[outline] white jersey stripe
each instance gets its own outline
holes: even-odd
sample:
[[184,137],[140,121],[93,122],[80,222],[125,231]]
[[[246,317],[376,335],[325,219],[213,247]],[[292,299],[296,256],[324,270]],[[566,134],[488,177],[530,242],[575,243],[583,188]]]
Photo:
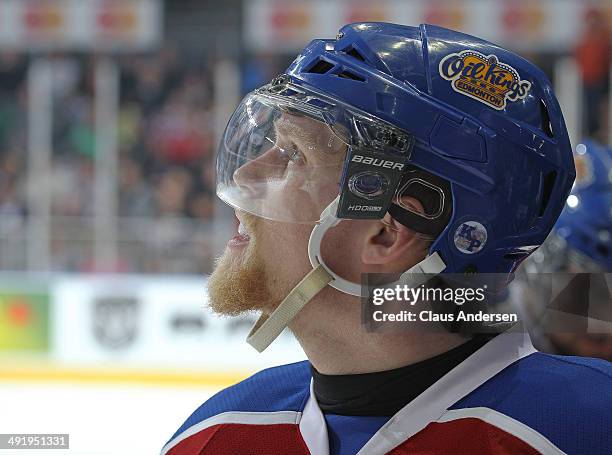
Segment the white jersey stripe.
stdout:
[[226,412],[215,415],[196,424],[185,430],[176,437],[167,443],[161,451],[161,455],[165,455],[175,446],[182,441],[195,434],[205,429],[216,425],[223,424],[267,425],[276,424],[298,424],[302,413],[293,411],[261,412],[243,412],[235,411],[233,412]]
[[476,418],[494,426],[516,437],[532,447],[536,450],[545,455],[561,455],[565,453],[539,432],[523,423],[493,409],[481,407],[450,410],[448,411],[436,421],[440,423],[444,423],[466,418]]
[[329,455],[329,450],[327,426],[324,416],[319,407],[316,401],[313,386],[313,382],[311,379],[310,390],[310,396],[303,411],[303,414],[299,424],[300,432],[311,454],[322,455]]
[[482,347],[453,369],[394,415],[359,451],[357,455],[380,455],[385,454],[404,442],[426,427],[429,423],[438,419],[454,404],[516,361],[535,352],[528,335],[520,324],[497,336]]

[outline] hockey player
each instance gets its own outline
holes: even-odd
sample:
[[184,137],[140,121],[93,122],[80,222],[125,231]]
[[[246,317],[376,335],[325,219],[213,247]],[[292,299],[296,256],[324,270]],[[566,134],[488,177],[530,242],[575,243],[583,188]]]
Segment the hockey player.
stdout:
[[[526,265],[527,281],[531,285],[527,291],[537,295],[545,286],[538,282],[538,272],[556,272],[601,274],[612,272],[612,151],[592,140],[588,140],[577,146],[574,154],[577,174],[576,181],[565,207],[550,235],[541,248],[530,257]],[[575,286],[566,288],[563,301],[551,302],[547,308],[542,308],[539,300],[530,303],[533,307],[525,309],[527,319],[532,321],[531,331],[535,343],[540,349],[559,354],[597,357],[612,361],[612,302],[610,298],[610,291],[601,276],[593,275],[589,277],[575,277],[582,281],[588,278],[587,289],[577,280]],[[562,317],[555,325],[554,314]],[[522,302],[527,306],[529,298]]]
[[472,36],[429,25],[411,27],[381,23],[359,23],[343,27],[335,39],[312,41],[282,76],[246,96],[230,119],[217,156],[218,196],[234,208],[239,224],[209,282],[210,303],[216,312],[231,315],[253,310],[263,313],[247,341],[261,352],[287,325],[299,340],[310,361],[268,369],[215,395],[192,414],[163,448],[162,454],[366,454],[611,453],[612,370],[609,363],[590,359],[559,357],[537,353],[523,332],[514,329],[495,336],[466,336],[450,332],[367,332],[361,324],[360,281],[361,273],[398,273],[400,282],[417,286],[425,274],[468,274],[491,272],[507,276],[546,238],[561,211],[575,177],[572,153],[562,115],[548,80],[539,69],[513,53]]

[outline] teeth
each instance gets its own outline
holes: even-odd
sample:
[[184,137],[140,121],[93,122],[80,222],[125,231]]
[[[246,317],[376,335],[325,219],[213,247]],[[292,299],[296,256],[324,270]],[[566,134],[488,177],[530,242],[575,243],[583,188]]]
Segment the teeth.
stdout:
[[248,233],[246,230],[246,229],[242,223],[240,223],[238,227],[238,232],[239,234],[244,236],[249,237]]

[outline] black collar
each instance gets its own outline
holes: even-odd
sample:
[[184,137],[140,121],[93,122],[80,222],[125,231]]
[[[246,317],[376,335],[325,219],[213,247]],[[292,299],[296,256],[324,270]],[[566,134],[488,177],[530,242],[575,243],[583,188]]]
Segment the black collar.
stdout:
[[442,377],[493,338],[489,335],[480,335],[453,349],[444,353],[411,365],[391,370],[371,373],[347,375],[328,375],[322,374],[312,367],[314,393],[320,408],[325,413],[356,416],[392,416]]

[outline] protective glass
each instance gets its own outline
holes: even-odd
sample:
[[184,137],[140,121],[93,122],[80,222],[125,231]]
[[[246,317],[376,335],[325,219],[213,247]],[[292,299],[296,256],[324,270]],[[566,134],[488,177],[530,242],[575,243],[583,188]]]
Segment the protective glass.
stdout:
[[246,96],[231,118],[224,134],[217,157],[217,193],[220,198],[234,208],[268,219],[285,222],[312,223],[318,221],[321,213],[339,193],[339,186],[347,145],[327,124],[321,112],[315,108],[310,109],[303,103],[297,103],[259,90]]
[[384,218],[385,209],[373,214],[367,211],[380,205],[381,200],[394,201],[405,210],[416,213],[413,207],[402,203],[403,196],[418,192],[421,197],[425,193],[432,193],[432,204],[424,204],[424,212],[418,214],[426,219],[437,218],[443,198],[439,189],[416,178],[401,181],[403,175],[409,176],[408,162],[413,143],[413,136],[379,119],[320,93],[290,83],[274,82],[247,95],[235,111],[226,128],[217,155],[217,195],[225,202],[236,209],[275,221],[312,224],[318,222],[323,211],[339,194],[343,194],[338,214],[342,218]]

